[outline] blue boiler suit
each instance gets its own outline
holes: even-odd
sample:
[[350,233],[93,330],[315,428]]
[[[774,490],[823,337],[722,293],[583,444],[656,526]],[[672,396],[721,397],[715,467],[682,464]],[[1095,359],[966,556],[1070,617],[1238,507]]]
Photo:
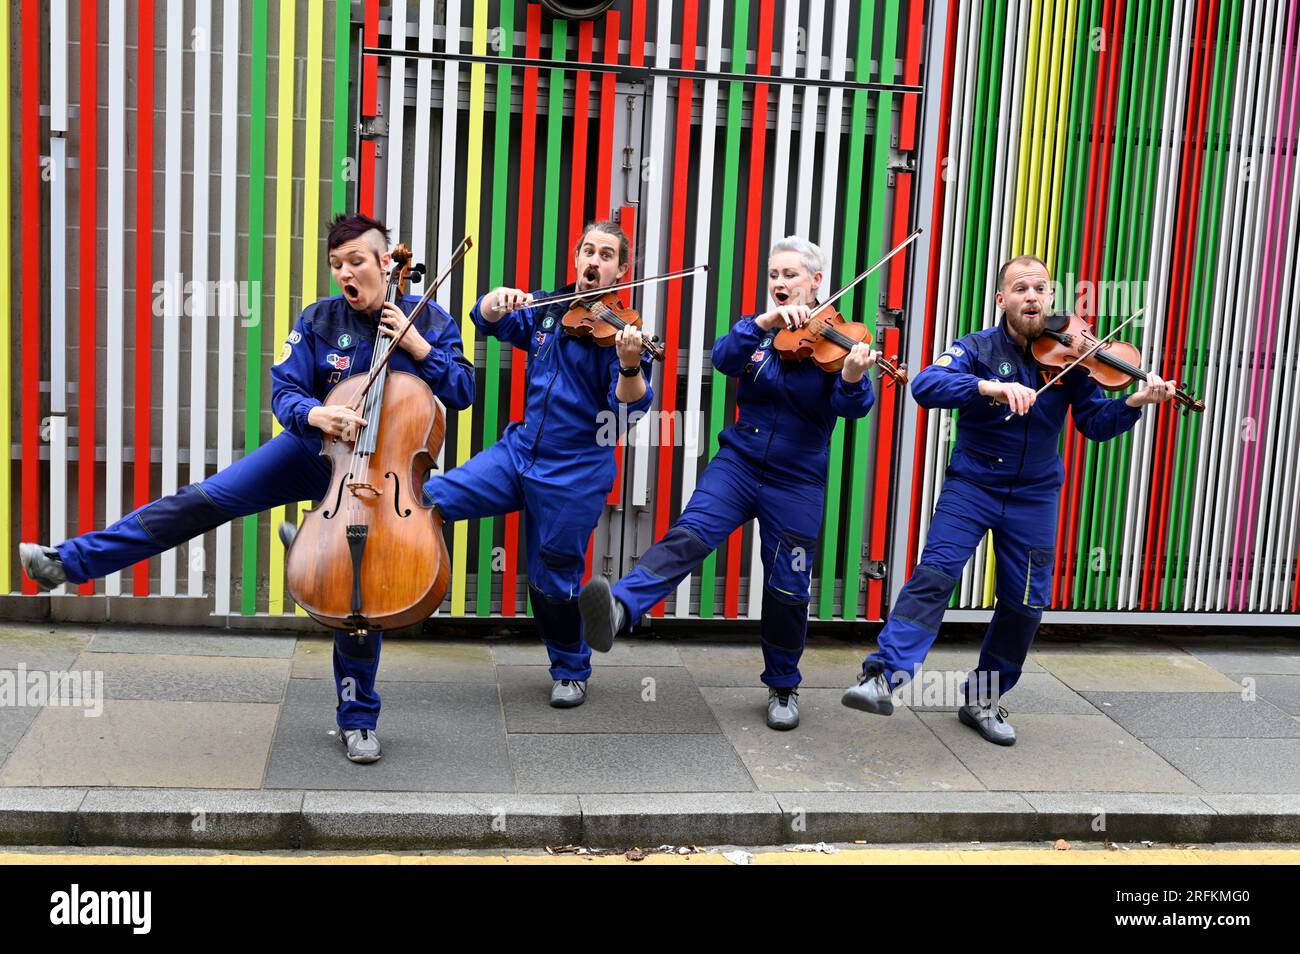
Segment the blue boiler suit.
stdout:
[[1037,390],[1055,370],[1041,368],[1027,349],[1020,348],[1005,330],[1005,319],[998,325],[963,337],[913,379],[912,394],[922,407],[960,409],[958,432],[921,559],[901,592],[878,639],[879,650],[866,658],[863,669],[869,676],[882,672],[893,687],[907,681],[930,649],[962,569],[987,531],[992,531],[996,568],[996,605],[976,668],[967,678],[967,700],[988,703],[1015,686],[1050,595],[1056,542],[1059,492],[1065,472],[1057,448],[1067,412],[1072,413],[1076,429],[1089,440],[1104,441],[1126,432],[1140,419],[1141,410],[1127,406],[1123,398],[1107,399],[1082,367],[1073,369],[1039,396],[1028,414],[1003,421],[1010,409],[978,393],[979,380],[1015,382]]
[[[302,312],[272,369],[272,411],[286,430],[202,483],[188,485],[125,516],[107,528],[67,540],[56,547],[70,583],[97,578],[144,560],[231,520],[302,500],[319,500],[328,488],[331,471],[321,452],[321,431],[307,423],[308,415],[344,377],[369,371],[377,330],[375,317],[358,314],[341,295],[315,302]],[[467,408],[474,399],[474,370],[463,354],[461,337],[452,317],[432,302],[407,335],[417,331],[434,347],[419,365],[400,347],[390,360],[390,369],[419,375],[450,408]],[[348,632],[335,631],[334,666],[339,695],[338,724],[343,729],[375,728],[381,703],[374,687],[382,639],[378,631],[361,641]],[[398,304],[408,314],[419,299],[406,295]]]
[[686,507],[666,535],[643,553],[633,570],[612,586],[613,594],[627,609],[627,619],[634,623],[667,595],[737,528],[750,519],[758,518],[764,579],[760,632],[765,668],[760,679],[771,688],[797,688],[801,680],[798,664],[805,646],[811,578],[823,514],[829,442],[838,417],[859,418],[867,414],[876,400],[867,375],[853,384],[808,362],[783,362],[771,348],[777,332],[760,329],[753,316],[742,317],[711,349],[715,370],[738,379],[739,421],[720,432],[720,450],[706,467]]
[[[620,365],[615,347],[603,347],[566,333],[560,325],[569,303],[524,307],[490,323],[482,316],[480,298],[470,315],[478,330],[524,351],[527,356],[525,411],[523,422],[510,422],[497,442],[446,474],[432,477],[424,486],[425,498],[437,506],[447,523],[523,510],[527,572],[532,610],[551,662],[550,673],[554,680],[588,680],[591,650],[583,640],[577,598],[585,568],[586,550],[616,475],[614,449],[620,429],[643,413],[653,401],[648,358],[641,365],[647,391],[639,401],[622,405],[616,396]],[[575,288],[571,285],[553,292],[534,291],[535,298],[567,294]]]

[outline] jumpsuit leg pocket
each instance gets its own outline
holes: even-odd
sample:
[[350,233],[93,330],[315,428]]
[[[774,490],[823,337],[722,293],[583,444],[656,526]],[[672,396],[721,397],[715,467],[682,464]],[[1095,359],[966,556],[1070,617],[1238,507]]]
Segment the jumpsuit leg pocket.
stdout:
[[780,533],[768,572],[767,585],[775,595],[787,602],[805,603],[809,601],[811,574],[816,555],[816,539],[785,529]]
[[1052,547],[1030,547],[1029,552],[1024,593],[1022,601],[1025,606],[1032,609],[1044,609],[1051,601],[1051,586],[1055,557],[1055,546]]

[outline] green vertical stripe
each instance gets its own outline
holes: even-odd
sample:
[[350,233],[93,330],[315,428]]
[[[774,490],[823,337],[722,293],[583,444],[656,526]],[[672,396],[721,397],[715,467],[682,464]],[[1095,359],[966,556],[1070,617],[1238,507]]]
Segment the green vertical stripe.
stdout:
[[[724,164],[723,202],[719,229],[720,241],[715,318],[715,339],[728,333],[733,320],[732,303],[737,233],[736,228],[738,200],[743,84],[733,81],[729,86],[726,149]],[[729,422],[724,419],[728,381],[727,377],[715,371],[711,383],[711,402],[709,458],[715,456],[719,448],[718,434]],[[749,20],[749,0],[737,0],[734,17],[732,73],[744,73],[746,65],[747,31]],[[701,618],[712,618],[715,606],[716,552],[710,553],[701,566],[700,579],[699,614]],[[740,553],[730,553],[729,560],[740,560]]]
[[[1233,0],[1229,17],[1220,16],[1214,66],[1213,91],[1207,123],[1208,139],[1206,149],[1213,149],[1211,175],[1204,176],[1192,295],[1189,302],[1187,352],[1180,386],[1194,394],[1202,394],[1207,370],[1205,356],[1212,319],[1208,312],[1212,304],[1213,278],[1217,268],[1218,241],[1223,197],[1225,156],[1228,152],[1228,107],[1235,75],[1240,2]],[[1166,575],[1164,591],[1165,609],[1178,609],[1182,604],[1189,547],[1188,534],[1191,510],[1199,503],[1193,500],[1193,481],[1203,415],[1188,414],[1183,416],[1179,434],[1172,494],[1177,513],[1173,518],[1176,531],[1170,535],[1166,560],[1171,569]]]
[[[334,55],[335,66],[334,83],[334,107],[332,136],[333,166],[331,203],[332,214],[342,213],[347,207],[347,164],[348,160],[350,45],[350,4],[344,0],[336,0],[335,44]],[[336,295],[339,291],[331,271],[330,284],[331,292]]]
[[[551,290],[557,287],[561,275],[567,275],[562,259],[564,242],[560,239],[559,208],[561,184],[561,161],[564,154],[564,142],[562,134],[564,79],[564,69],[551,69],[549,73],[547,120],[547,155],[545,197],[543,216],[543,257],[541,275],[542,289]],[[552,42],[552,59],[565,60],[567,47],[567,21],[557,18],[553,21]]]
[[[498,68],[493,159],[492,226],[488,281],[489,289],[504,284],[510,163],[510,98],[512,83],[512,68],[505,66]],[[482,418],[482,447],[485,451],[497,440],[500,381],[500,341],[490,336],[486,340],[486,357],[484,404]],[[490,615],[493,573],[494,519],[488,516],[479,521],[479,552],[476,591],[476,613],[481,616]],[[500,18],[501,56],[513,56],[514,18],[514,0],[502,0]]]
[[[245,412],[245,455],[260,447],[260,427],[262,378],[262,289],[264,259],[263,236],[265,229],[265,183],[267,48],[267,0],[254,0],[252,18],[251,92],[249,188],[250,192],[248,270],[250,313],[246,337]],[[258,552],[258,514],[244,517],[242,554],[241,613],[249,615],[256,613]]]

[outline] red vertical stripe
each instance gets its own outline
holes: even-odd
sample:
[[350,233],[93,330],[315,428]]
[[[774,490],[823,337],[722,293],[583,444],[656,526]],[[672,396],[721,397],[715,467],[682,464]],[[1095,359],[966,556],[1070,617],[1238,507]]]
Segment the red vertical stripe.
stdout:
[[[922,48],[924,37],[924,3],[912,1],[909,6],[903,65],[903,83],[911,85],[919,85]],[[900,125],[897,145],[900,150],[913,150],[916,146],[919,99],[919,94],[902,94],[901,99]]]
[[629,65],[639,67],[644,65],[646,21],[646,0],[633,0],[630,28],[631,32],[630,39]]
[[[595,202],[595,216],[600,219],[608,218],[611,213],[611,182],[616,86],[616,76],[612,73],[603,73],[601,77],[598,156]],[[611,65],[618,64],[620,28],[620,19],[618,10],[612,10],[607,14],[605,35],[603,43],[603,63]]]
[[[141,0],[139,7],[137,141],[136,270],[135,280],[136,318],[135,345],[135,416],[134,506],[138,508],[150,503],[151,440],[152,317],[153,169],[154,57],[153,0]],[[149,562],[142,561],[133,568],[133,593],[137,596],[148,596]]]
[[[935,330],[938,293],[938,278],[946,188],[945,175],[950,160],[946,157],[935,163],[933,188],[934,198],[927,240],[931,251],[926,281],[927,285],[922,353],[918,356],[921,369],[930,361],[930,346]],[[925,468],[927,413],[925,409],[918,408],[916,437],[913,453],[913,473],[908,531],[908,545],[904,579],[909,577],[918,555],[921,513],[921,502]],[[945,46],[938,138],[939,148],[947,148],[952,105],[952,83],[955,60],[955,45],[957,25],[957,0],[949,0],[947,12],[947,31]]]
[[[21,520],[22,539],[31,541],[44,538],[39,526],[41,492],[40,481],[40,362],[45,301],[38,237],[29,241],[22,249],[23,306],[21,375],[22,381],[21,417],[22,447],[21,478],[22,505]],[[21,9],[22,63],[19,71],[21,90],[21,228],[30,238],[41,235],[41,158],[40,127],[41,47],[40,43],[41,5],[33,0],[24,0]],[[22,592],[32,594],[38,592],[37,586],[23,575]],[[1,223],[0,227],[10,228],[10,223]],[[7,466],[8,448],[4,448]]]
[[[518,222],[525,223],[532,222],[535,185],[536,128],[538,85],[538,69],[526,68],[523,72],[520,149],[520,172],[518,196]],[[520,517],[517,511],[506,515],[504,525],[504,545],[505,553],[502,592],[502,616],[514,616],[517,597],[516,580],[518,561]],[[521,421],[524,417],[526,380],[526,352],[513,348],[511,355],[510,414],[511,421]],[[531,254],[531,228],[520,228],[517,232],[517,242],[514,286],[527,290],[530,286]],[[541,25],[541,6],[529,3],[526,13],[525,57],[536,60],[540,55]]]
[[[586,182],[591,74],[586,71],[577,71],[575,78],[571,156],[572,177],[570,196],[570,219],[568,247],[568,282],[576,281],[574,258],[571,252],[581,238],[580,231],[585,222]],[[594,23],[589,20],[580,22],[578,40],[578,61],[583,62],[592,62]]]
[[[79,277],[79,303],[80,331],[78,345],[79,374],[78,379],[78,533],[85,533],[95,529],[96,482],[95,478],[96,418],[96,320],[98,252],[96,247],[97,181],[97,0],[83,0],[80,15],[80,80],[79,241],[80,272]],[[78,592],[88,595],[94,593],[94,581],[79,585]]]
[[[872,517],[868,555],[871,560],[884,560],[888,527],[890,474],[892,469],[894,421],[898,402],[899,385],[889,383],[882,373],[878,391],[880,399],[876,409],[877,419],[878,449],[874,480],[870,488]],[[866,589],[865,618],[876,621],[882,619],[883,580],[868,580]],[[898,328],[887,328],[882,336],[884,355],[896,354],[899,344]],[[905,226],[908,203],[900,200],[896,205],[896,225],[901,221]]]
[[[757,310],[761,255],[760,234],[762,222],[766,130],[769,85],[764,83],[754,85],[752,109],[749,185],[742,272],[741,314],[750,314]],[[737,617],[742,554],[743,526],[730,535],[727,547],[727,568],[724,592],[724,614],[728,619]],[[755,49],[757,74],[770,75],[774,16],[773,0],[762,0],[759,15],[759,29]]]
[[[1179,216],[1175,240],[1175,269],[1171,278],[1172,305],[1169,316],[1173,327],[1163,350],[1160,374],[1167,378],[1180,378],[1189,293],[1192,285],[1201,178],[1205,153],[1204,134],[1209,99],[1207,87],[1212,68],[1210,64],[1218,7],[1217,2],[1198,9],[1198,27],[1202,16],[1208,17],[1203,31],[1198,28],[1194,34],[1203,45],[1192,73],[1190,102],[1195,106],[1187,110],[1185,136],[1191,154],[1180,170],[1181,200],[1177,206],[1187,212]],[[1148,532],[1144,547],[1148,554],[1141,606],[1155,609],[1165,569],[1164,558],[1169,519],[1170,487],[1174,466],[1174,443],[1178,414],[1167,406],[1157,409],[1157,431],[1155,443],[1161,462],[1169,462],[1152,473],[1153,489],[1149,502]]]
[[[362,214],[374,215],[376,182],[376,144],[371,140],[363,140],[360,145],[360,158],[358,206]],[[374,56],[363,56],[362,91],[362,113],[366,118],[375,116],[378,109],[378,58]],[[363,40],[365,46],[378,47],[379,29],[379,0],[365,0]],[[448,24],[450,29],[460,26]]]

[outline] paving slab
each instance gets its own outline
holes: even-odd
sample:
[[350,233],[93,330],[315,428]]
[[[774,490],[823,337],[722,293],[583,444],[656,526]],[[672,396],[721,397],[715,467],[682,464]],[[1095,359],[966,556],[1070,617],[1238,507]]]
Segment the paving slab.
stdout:
[[[680,645],[681,661],[690,672],[698,685],[728,687],[761,686],[760,676],[765,668],[761,648],[756,637],[751,645],[738,644]],[[845,688],[856,680],[863,657],[875,647],[867,644],[861,647],[843,646],[808,646],[800,662],[803,688]]]
[[[27,706],[7,705],[0,707],[0,764],[2,764],[9,753],[18,745],[19,741],[42,710],[41,706]],[[0,679],[6,678],[6,673],[0,670]]]
[[178,655],[148,655],[136,653],[91,653],[82,657],[79,666],[103,673],[103,687],[106,698],[208,702],[237,702],[280,703],[289,678],[290,666],[289,660],[263,657],[221,657]]
[[1080,652],[1040,652],[1033,653],[1037,662],[1076,692],[1241,692],[1241,685],[1187,653],[1126,652],[1120,653]]
[[871,715],[841,706],[839,689],[804,689],[799,693],[800,725],[796,730],[777,732],[766,727],[766,689],[707,688],[702,692],[760,791],[923,791],[976,790],[984,787],[909,709],[898,709],[889,718]]
[[6,624],[0,628],[0,669],[17,669],[21,664],[28,670],[64,670],[69,668],[90,642],[90,635],[54,630],[48,627],[22,626],[15,624]]
[[721,729],[688,672],[680,667],[625,666],[601,668],[593,672],[586,703],[573,709],[553,709],[549,704],[552,681],[545,666],[499,666],[497,670],[508,732],[515,733],[719,733]]
[[1019,714],[1011,721],[1019,734],[1015,746],[994,746],[948,713],[920,713],[920,717],[988,790],[1022,792],[1049,791],[1108,791],[1196,793],[1196,786],[1172,767],[1157,753],[1112,721],[1099,715]]
[[344,746],[338,739],[335,716],[336,690],[332,680],[291,679],[277,727],[266,778],[267,789],[480,792],[512,791],[514,787],[505,745],[505,730],[496,686],[393,682],[378,685],[383,707],[377,730],[384,753],[379,763],[355,764],[347,760]]
[[99,717],[86,717],[81,709],[48,707],[38,716],[0,771],[0,786],[85,786],[241,789],[260,788],[279,707],[268,704],[107,700]]
[[141,653],[165,655],[179,655],[290,658],[294,651],[295,637],[288,635],[259,636],[255,635],[221,635],[158,629],[143,629],[139,630],[105,627],[97,631],[86,650],[97,653]]
[[1291,794],[1300,792],[1300,740],[1294,739],[1152,739],[1148,745],[1208,793],[1262,793]]
[[532,793],[641,793],[753,791],[753,782],[737,755],[721,734],[511,734],[508,740],[518,791]]
[[1114,693],[1095,692],[1083,694],[1100,711],[1140,739],[1165,738],[1234,738],[1239,739],[1290,738],[1300,737],[1300,725],[1290,715],[1267,702],[1258,699],[1247,701],[1236,695],[1213,693]]
[[[1233,650],[1184,647],[1194,657],[1222,673],[1258,676],[1267,674],[1300,676],[1300,652],[1293,647],[1283,648],[1244,648]],[[1241,677],[1233,675],[1234,679],[1239,682]]]
[[582,819],[578,797],[570,795],[464,794],[418,793],[305,792],[302,823],[304,848],[407,850],[456,847],[532,847],[578,843],[581,839]]
[[1228,673],[1229,677],[1248,687],[1253,687],[1256,697],[1294,716],[1300,716],[1300,675],[1280,674],[1266,674]]
[[[682,663],[677,644],[664,640],[637,637],[618,639],[608,654],[592,653],[592,669],[599,670],[607,666],[678,666]],[[493,643],[490,650],[498,666],[550,666],[545,646],[539,638],[534,640],[509,640]]]
[[[381,694],[385,682],[401,682],[493,684],[497,681],[491,650],[487,646],[470,642],[388,637],[384,640],[377,679]],[[294,678],[328,679],[333,677],[333,638],[300,638],[292,662]]]
[[[1092,704],[1048,672],[1023,672],[1011,691],[1002,697],[1002,704],[1010,711],[1019,713],[1095,714],[1096,710]],[[955,712],[958,707],[951,699],[944,698],[949,679],[929,683],[925,681],[927,670],[922,669],[920,688],[914,690],[904,687],[903,691],[909,708],[915,711],[946,711]],[[929,704],[932,696],[937,704]]]

